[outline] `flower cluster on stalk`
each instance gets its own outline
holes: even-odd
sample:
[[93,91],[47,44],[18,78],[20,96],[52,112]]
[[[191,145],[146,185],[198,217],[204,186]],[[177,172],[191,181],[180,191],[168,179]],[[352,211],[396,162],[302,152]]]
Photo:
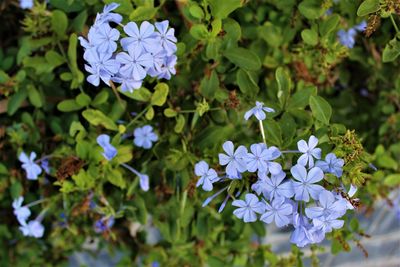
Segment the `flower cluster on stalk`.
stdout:
[[[106,84],[110,86],[110,81],[121,84],[121,90],[130,92],[141,87],[144,79],[148,76],[160,79],[170,79],[176,72],[175,67],[177,60],[175,53],[177,49],[176,44],[177,40],[174,34],[174,29],[169,27],[169,21],[156,22],[154,25],[145,20],[139,25],[134,22],[130,22],[125,25],[121,24],[122,20],[122,16],[112,12],[120,5],[115,3],[105,6],[103,12],[98,14],[93,25],[88,32],[87,39],[79,37],[81,45],[85,49],[84,58],[87,63],[84,68],[91,74],[87,77],[87,81],[95,86],[99,85],[101,80]],[[125,37],[120,39],[122,33],[117,28],[113,28],[112,25],[122,26]]]
[[[231,179],[246,179],[246,174],[256,175],[258,179],[250,184],[248,192],[237,191],[235,196],[228,194],[219,209],[219,213],[223,210],[229,198],[233,199],[232,206],[236,207],[232,214],[247,223],[259,220],[267,224],[275,223],[277,227],[283,227],[291,225],[294,229],[291,235],[290,241],[299,247],[303,247],[309,244],[319,243],[324,239],[326,234],[343,227],[344,222],[341,218],[349,209],[353,209],[351,203],[334,189],[328,189],[323,186],[324,175],[329,173],[340,179],[343,172],[344,160],[336,157],[335,153],[328,153],[323,160],[321,150],[318,146],[319,139],[312,135],[308,140],[301,140],[297,142],[297,150],[281,151],[276,146],[269,146],[265,143],[255,143],[250,146],[250,150],[242,144],[235,149],[233,141],[226,141],[222,146],[225,153],[219,154],[219,164],[225,167],[225,174],[220,175],[203,160],[195,164],[195,174],[200,177],[197,183],[197,187],[201,186],[206,191],[212,191],[216,184],[231,183]],[[259,121],[264,141],[265,139],[262,122],[266,117],[265,112],[274,112],[272,108],[264,107],[262,102],[257,102],[255,107],[245,113],[245,121],[254,116]],[[299,155],[294,165],[290,167],[282,164],[285,153],[294,153]],[[209,204],[215,197],[228,190],[228,185],[204,201],[203,207]],[[348,193],[349,198],[353,196],[357,190],[353,185]],[[346,191],[342,183],[341,191]]]

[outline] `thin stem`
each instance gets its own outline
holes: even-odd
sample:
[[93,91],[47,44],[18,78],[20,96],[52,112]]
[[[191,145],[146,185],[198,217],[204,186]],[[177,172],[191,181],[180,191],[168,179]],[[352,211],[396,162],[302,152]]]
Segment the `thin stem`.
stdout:
[[24,206],[28,208],[29,208],[36,205],[44,202],[50,199],[46,198],[43,198],[45,199],[40,199],[30,203],[26,205]]
[[109,84],[111,87],[113,91],[116,96],[119,103],[120,103],[121,107],[124,107],[124,104],[123,106],[122,100],[113,82],[110,79]]
[[393,14],[390,14],[390,18],[393,25],[396,31],[396,33],[399,33],[400,31],[392,15]]
[[262,120],[259,120],[259,124],[263,140],[264,144],[266,144],[266,139],[264,129]]
[[[180,113],[194,113],[198,111],[194,109],[192,110],[182,110],[178,112]],[[219,107],[214,107],[216,108],[212,108],[208,109],[208,111],[212,111],[221,110],[221,108]]]
[[300,151],[296,150],[288,150],[284,151],[281,151],[281,153],[302,153]]
[[138,176],[141,176],[141,173],[140,173],[132,167],[124,163],[122,163],[121,166],[122,166],[129,170]]
[[139,113],[126,127],[127,128],[128,128],[134,124],[140,117],[144,115],[147,110],[152,106],[150,105],[148,106]]

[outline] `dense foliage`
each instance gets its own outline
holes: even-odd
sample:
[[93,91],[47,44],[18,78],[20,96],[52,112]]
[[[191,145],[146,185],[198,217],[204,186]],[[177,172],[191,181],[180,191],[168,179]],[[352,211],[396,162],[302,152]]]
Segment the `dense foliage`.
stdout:
[[[296,184],[305,177],[297,173],[312,172],[317,188],[327,188],[323,195],[309,195],[317,203],[332,203],[334,197],[345,199],[340,226],[325,232],[333,254],[363,246],[358,240],[366,234],[357,221],[356,214],[371,212],[377,199],[385,199],[393,209],[400,208],[388,195],[400,186],[400,16],[400,2],[393,0],[174,0],[71,0],[27,1],[5,0],[0,3],[0,16],[3,24],[0,28],[0,228],[0,266],[52,266],[65,264],[72,252],[107,249],[111,253],[122,252],[121,266],[257,266],[301,266],[305,244],[311,247],[313,264],[317,264],[318,244],[293,242],[291,253],[284,256],[272,253],[273,244],[259,244],[253,237],[267,235],[265,224],[273,220],[264,214],[255,222],[253,212],[246,215],[238,208],[247,208],[261,191],[255,185],[260,177],[255,171],[266,170],[267,166],[240,170],[249,174],[232,177],[232,164],[223,177],[228,160],[219,154],[231,151],[231,141],[237,146],[242,145],[254,155],[264,149],[275,147],[284,156],[265,159],[279,162],[282,171],[293,175]],[[296,209],[275,196],[275,202],[254,209],[260,213],[281,208],[285,216]],[[312,168],[314,158],[334,162],[334,166],[317,164],[324,172]],[[307,197],[296,190],[286,196],[296,201],[306,201]],[[253,109],[257,100],[269,108],[264,116]],[[308,207],[305,212],[318,221],[319,211]],[[284,227],[290,222],[275,217],[276,225]],[[293,150],[304,153],[308,157],[286,153]],[[350,187],[359,189],[355,192],[347,192]],[[306,154],[316,148],[316,138],[319,150]],[[139,44],[142,37],[148,42]],[[293,231],[293,225],[284,230]]]

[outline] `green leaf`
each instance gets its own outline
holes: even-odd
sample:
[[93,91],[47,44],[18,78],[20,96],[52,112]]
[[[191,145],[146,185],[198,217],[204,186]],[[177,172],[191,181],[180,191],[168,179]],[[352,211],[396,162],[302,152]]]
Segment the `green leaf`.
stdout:
[[71,25],[74,30],[74,31],[79,33],[83,31],[86,21],[88,17],[87,11],[85,10],[84,10],[78,14],[73,20]]
[[98,106],[104,103],[108,100],[109,95],[108,91],[104,89],[105,90],[103,90],[95,96],[95,97],[91,104],[94,106]]
[[266,137],[267,143],[272,144],[277,146],[281,146],[282,144],[282,134],[281,129],[278,123],[272,120],[266,120],[264,124],[265,133]]
[[198,25],[193,25],[190,29],[190,33],[193,37],[194,38],[198,40],[203,40],[208,38],[209,37],[209,33],[205,25],[201,24],[196,24]]
[[118,128],[116,124],[108,117],[105,114],[98,110],[90,109],[86,110],[82,112],[83,117],[93,125],[96,126],[101,125],[107,129],[111,130],[118,131]]
[[159,83],[154,87],[155,91],[153,94],[151,98],[151,104],[157,106],[162,106],[166,102],[169,90],[169,88],[167,84],[165,83]]
[[53,50],[49,50],[51,51],[46,52],[45,57],[46,61],[53,67],[51,68],[55,68],[61,65],[66,62],[66,61],[63,56]]
[[118,152],[117,155],[114,160],[120,164],[125,163],[131,161],[133,157],[132,152],[132,146],[123,146],[118,148]]
[[384,184],[388,186],[396,186],[400,185],[400,174],[398,173],[396,174],[391,174],[386,177],[384,181]]
[[184,127],[185,123],[185,118],[184,116],[180,114],[177,119],[176,126],[175,124],[174,131],[177,133],[181,133]]
[[76,100],[77,104],[78,104],[83,107],[87,106],[91,103],[91,99],[90,96],[84,93],[80,93],[76,98]]
[[77,186],[80,190],[84,190],[89,189],[94,187],[95,183],[95,178],[90,175],[89,172],[88,172],[83,169],[81,169],[78,174],[72,176],[72,178]]
[[52,30],[56,33],[59,38],[61,38],[65,36],[67,27],[68,27],[68,19],[65,13],[59,10],[54,10],[52,14],[51,22]]
[[305,109],[303,108],[310,104],[309,103],[310,96],[316,96],[317,94],[317,88],[314,86],[310,86],[312,87],[307,87],[299,90],[290,97],[287,108],[288,110],[301,109]]
[[325,36],[335,30],[340,20],[340,16],[336,14],[334,14],[330,16],[326,20],[322,22],[319,28],[319,31],[321,36]]
[[258,93],[259,89],[258,85],[247,71],[240,69],[237,72],[236,77],[236,81],[238,85],[241,92],[247,96],[253,97]]
[[0,69],[0,84],[2,83],[6,83],[9,79],[10,78],[7,73]]
[[203,19],[204,15],[204,11],[203,10],[198,4],[194,3],[189,7],[189,13],[195,18],[199,19]]
[[216,92],[219,88],[219,80],[217,74],[215,70],[213,70],[208,78],[206,75],[202,80],[200,84],[200,91],[203,96],[211,100],[215,98],[214,97]]
[[76,111],[82,109],[82,106],[77,103],[75,99],[66,99],[68,100],[64,100],[58,103],[57,108],[59,110],[63,112],[69,112]]
[[304,42],[307,44],[314,46],[318,44],[318,36],[317,32],[311,29],[306,29],[301,32],[301,36]]
[[145,115],[145,118],[148,120],[152,120],[154,117],[154,111],[153,107],[150,107],[147,111]]
[[274,47],[278,47],[282,44],[283,38],[282,31],[281,33],[281,28],[276,26],[269,22],[258,28],[258,32],[261,38],[265,40],[270,46]]
[[147,89],[143,87],[142,87],[138,89],[137,89],[132,92],[127,91],[123,92],[120,89],[119,92],[120,92],[124,95],[135,100],[144,102],[148,102],[150,101],[152,96],[151,92]]
[[261,62],[258,56],[252,51],[248,49],[238,47],[234,47],[229,49],[224,52],[224,56],[233,63],[242,68],[246,70],[257,70],[261,68]]
[[360,16],[364,16],[378,11],[380,8],[379,0],[364,0],[366,1],[362,2],[357,11],[357,15]]
[[291,79],[289,73],[286,71],[281,67],[278,67],[275,73],[275,77],[277,81],[278,87],[278,91],[277,96],[281,105],[282,109],[286,104],[287,100],[290,94],[291,84]]
[[138,21],[151,20],[156,14],[158,10],[158,8],[156,8],[148,6],[139,6],[129,15],[130,20]]
[[309,100],[309,102],[312,112],[313,116],[318,120],[327,125],[328,125],[332,114],[332,109],[329,103],[323,98],[319,96],[311,96]]
[[228,17],[228,15],[238,8],[242,6],[241,0],[222,0],[224,1],[218,0],[207,0],[211,8],[211,12],[214,17],[220,19],[224,19]]
[[122,189],[126,188],[126,182],[124,178],[122,176],[121,172],[115,169],[108,168],[105,173],[106,179],[112,184]]
[[395,36],[395,38],[389,41],[386,45],[383,51],[382,60],[384,63],[394,61],[400,54],[400,42]]
[[310,19],[310,20],[319,18],[324,12],[324,11],[321,7],[321,1],[315,0],[304,0],[299,4],[298,8],[301,14],[308,19]]
[[38,108],[39,108],[43,106],[43,103],[42,98],[38,90],[32,85],[28,85],[28,87],[27,88],[29,101],[30,101],[32,105]]
[[178,114],[177,111],[173,110],[175,109],[168,108],[166,109],[165,109],[163,113],[164,113],[165,116],[169,118],[174,117]]
[[27,97],[27,91],[24,89],[20,89],[18,92],[13,95],[8,99],[7,110],[8,115],[13,115],[20,107]]

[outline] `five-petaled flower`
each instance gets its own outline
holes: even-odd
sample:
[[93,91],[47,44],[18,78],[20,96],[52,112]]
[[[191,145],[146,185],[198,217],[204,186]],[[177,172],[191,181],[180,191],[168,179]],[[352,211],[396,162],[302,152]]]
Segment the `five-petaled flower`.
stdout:
[[265,208],[266,212],[261,216],[260,220],[268,224],[274,221],[277,226],[278,227],[282,227],[289,224],[290,222],[289,215],[291,215],[293,211],[293,208],[291,204],[285,203],[285,198],[281,197],[275,197],[271,204],[265,201]]
[[195,187],[199,187],[201,184],[204,191],[211,191],[213,188],[213,183],[219,180],[217,173],[214,169],[210,168],[208,164],[204,161],[199,161],[195,166],[195,174],[200,177]]
[[33,220],[23,224],[20,227],[20,229],[24,236],[29,236],[37,238],[41,238],[43,236],[44,232],[44,227],[39,220]]
[[26,221],[31,214],[31,212],[29,208],[25,206],[22,206],[23,200],[24,202],[24,197],[20,196],[13,201],[12,206],[14,210],[14,214],[17,218],[20,224],[22,225],[26,223]]
[[152,146],[152,142],[156,142],[158,140],[158,136],[153,132],[153,127],[149,125],[145,125],[145,126],[137,128],[134,131],[134,144],[139,147],[143,147],[145,149],[150,149]]
[[316,162],[316,167],[318,167],[322,169],[325,172],[334,174],[338,178],[342,176],[343,170],[344,160],[336,157],[337,156],[333,153],[326,154],[325,161],[321,160]]
[[298,141],[297,146],[298,146],[298,150],[304,154],[299,157],[299,158],[297,162],[302,165],[304,166],[309,165],[309,167],[313,167],[314,165],[314,158],[319,159],[321,158],[321,149],[316,147],[318,143],[318,139],[314,136],[313,135],[309,137],[308,145],[305,140],[302,140]]
[[219,153],[219,164],[225,166],[223,165],[227,165],[226,167],[226,171],[227,175],[231,178],[239,178],[239,173],[243,172],[247,170],[247,166],[244,158],[247,154],[247,148],[243,146],[239,146],[235,152],[233,143],[231,141],[227,141],[223,144],[223,148],[226,153],[226,154]]
[[264,107],[264,103],[257,101],[256,102],[256,106],[251,109],[245,113],[244,117],[246,121],[247,120],[253,115],[259,120],[261,121],[265,119],[266,117],[266,116],[265,112],[272,113],[270,112],[275,112],[275,110],[271,108],[267,107]]
[[22,168],[26,171],[27,175],[27,179],[32,180],[37,180],[38,176],[41,174],[42,170],[39,165],[34,162],[34,161],[36,157],[36,153],[32,151],[28,159],[28,156],[24,153],[26,152],[22,152],[19,156],[19,160],[23,163],[22,166]]
[[144,21],[140,24],[140,30],[135,22],[130,22],[123,27],[125,32],[129,37],[121,38],[121,44],[124,50],[127,51],[131,48],[135,51],[138,51],[139,53],[146,52],[153,52],[158,50],[156,39],[156,35],[154,31],[154,26],[147,21]]
[[281,172],[275,175],[272,175],[271,178],[266,178],[265,183],[264,192],[264,196],[270,198],[268,199],[272,201],[274,198],[278,197],[282,197],[289,198],[293,197],[294,193],[292,182],[291,180],[283,182],[286,176],[285,172],[281,171]]
[[238,209],[234,210],[233,214],[238,218],[243,220],[245,222],[253,222],[257,220],[256,212],[257,213],[261,214],[264,212],[265,208],[265,204],[259,200],[257,196],[253,194],[246,194],[245,196],[245,200],[235,200],[232,202],[232,206],[239,207]]
[[295,200],[308,202],[310,195],[313,199],[317,200],[320,192],[325,189],[320,185],[314,184],[322,180],[324,176],[323,172],[320,168],[316,167],[310,169],[308,173],[305,167],[299,164],[298,165],[293,166],[290,171],[293,177],[293,178],[297,180],[292,182],[295,195]]

